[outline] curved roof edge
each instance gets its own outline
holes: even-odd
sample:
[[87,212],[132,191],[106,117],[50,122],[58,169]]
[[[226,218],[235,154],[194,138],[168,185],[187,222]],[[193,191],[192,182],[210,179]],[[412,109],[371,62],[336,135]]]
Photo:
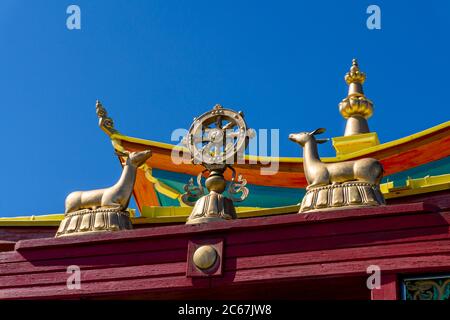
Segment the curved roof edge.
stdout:
[[[450,120],[443,123],[405,137],[394,140],[347,154],[339,155],[335,157],[326,157],[320,158],[326,162],[330,162],[343,161],[363,156],[367,154],[379,151],[385,149],[398,146],[411,141],[422,138],[422,137],[433,134],[443,129],[450,128]],[[118,132],[112,134],[109,136],[112,141],[117,140],[130,142],[143,145],[151,146],[171,151],[174,150],[181,150],[188,152],[187,148],[182,146],[139,138],[124,135]],[[278,159],[279,162],[303,162],[303,157],[271,157],[265,156],[245,155],[246,159],[255,161],[268,162]]]

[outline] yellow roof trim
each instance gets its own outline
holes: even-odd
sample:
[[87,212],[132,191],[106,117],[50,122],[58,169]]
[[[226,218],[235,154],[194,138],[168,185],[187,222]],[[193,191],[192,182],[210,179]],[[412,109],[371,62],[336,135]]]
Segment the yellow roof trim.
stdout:
[[366,149],[380,144],[377,133],[375,132],[369,132],[371,133],[355,134],[357,135],[334,137],[332,139],[332,144],[336,152],[337,156],[355,152],[357,151]]
[[179,149],[183,149],[187,151],[187,148],[181,146],[177,146],[172,144],[165,143],[149,140],[138,138],[128,136],[120,134],[121,133],[115,133],[110,136],[111,141],[112,140],[122,140],[134,143],[158,147],[160,148],[172,150],[176,148]]
[[0,226],[59,226],[60,222],[64,218],[64,214],[52,214],[48,215],[38,215],[14,217],[6,217],[0,218]]
[[[405,185],[398,187],[394,186],[394,182],[388,182],[380,185],[380,188],[386,199],[389,199],[450,189],[450,174],[446,174],[435,176],[427,176],[423,178],[413,179],[407,179]],[[140,217],[135,217],[135,209],[129,209],[131,216],[132,224],[165,223],[180,223],[185,222],[192,209],[191,207],[150,207],[144,206]],[[52,214],[46,215],[11,217],[0,218],[0,227],[17,226],[58,226],[64,217],[64,214]],[[271,208],[249,207],[236,207],[238,218],[262,217],[261,216],[285,214],[299,211],[299,205],[286,206]]]
[[[143,207],[143,216],[132,219],[133,224],[162,223],[166,223],[185,222],[191,212],[192,208],[188,207]],[[287,206],[271,208],[243,207],[237,207],[236,210],[238,218],[242,218],[259,217],[263,216],[285,214],[297,212],[299,211],[299,205],[295,205],[291,206]]]
[[[150,218],[173,217],[178,217],[180,216],[185,218],[190,215],[191,211],[192,211],[192,207],[188,207],[184,206],[185,207],[169,206],[164,207],[156,206],[143,206],[141,214],[141,217]],[[245,216],[250,212],[260,212],[268,208],[254,207],[235,207],[236,211],[239,217]],[[280,208],[286,208],[285,206]]]
[[[142,212],[142,216],[138,217],[131,217],[132,224],[163,223],[170,223],[185,222],[192,210],[192,207],[145,207],[144,205]],[[51,215],[34,216],[22,217],[10,217],[0,218],[0,226],[59,226],[60,222],[64,218],[64,214],[55,214]],[[237,207],[236,210],[238,218],[242,218],[257,217],[271,215],[284,214],[294,212],[298,212],[299,208],[299,204],[292,206],[288,206],[272,208],[244,207]]]
[[[443,123],[411,135],[395,140],[374,146],[361,150],[333,157],[327,157],[321,158],[325,162],[330,162],[343,161],[388,148],[397,146],[422,137],[445,128],[450,127],[450,121],[448,121]],[[121,140],[144,145],[153,146],[165,149],[172,150],[174,149],[188,151],[185,147],[149,140],[127,136],[118,133],[114,133],[109,137],[113,140]],[[273,162],[277,157],[245,155],[245,159],[251,161],[268,162]],[[279,162],[303,162],[303,158],[297,157],[278,157]]]
[[396,187],[393,182],[388,182],[380,185],[380,188],[386,199],[396,198],[401,197],[432,192],[446,190],[450,189],[450,174],[442,174],[444,175],[431,176],[427,176],[423,178],[414,179],[408,178],[406,181],[405,185],[400,186]]

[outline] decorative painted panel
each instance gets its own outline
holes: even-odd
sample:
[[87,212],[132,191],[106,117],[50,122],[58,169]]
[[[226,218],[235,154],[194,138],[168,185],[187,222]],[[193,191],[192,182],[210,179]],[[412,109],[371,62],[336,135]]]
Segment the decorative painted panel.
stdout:
[[443,276],[434,276],[415,278],[404,279],[402,283],[403,295],[403,300],[450,300],[450,275],[445,275]]

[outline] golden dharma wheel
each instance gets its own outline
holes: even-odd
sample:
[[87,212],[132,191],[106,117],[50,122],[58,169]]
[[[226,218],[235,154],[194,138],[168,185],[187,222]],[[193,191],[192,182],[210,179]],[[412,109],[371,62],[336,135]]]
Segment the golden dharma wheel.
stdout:
[[243,116],[243,112],[237,112],[233,110],[224,108],[217,104],[213,109],[194,119],[187,136],[186,144],[195,163],[211,165],[214,164],[230,164],[234,162],[238,153],[243,151],[247,148],[249,137],[253,136],[253,130],[248,128]]

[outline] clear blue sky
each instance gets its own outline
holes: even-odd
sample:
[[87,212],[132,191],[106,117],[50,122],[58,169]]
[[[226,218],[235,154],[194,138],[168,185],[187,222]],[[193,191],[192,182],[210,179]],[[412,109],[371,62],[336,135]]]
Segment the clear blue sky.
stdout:
[[[288,133],[326,127],[328,136],[342,136],[345,124],[336,107],[348,88],[343,79],[353,57],[358,57],[362,71],[368,75],[365,87],[366,95],[375,102],[375,113],[369,122],[371,129],[378,132],[381,142],[393,140],[447,121],[450,117],[448,97],[450,66],[450,1],[228,1],[108,0],[38,1],[0,0],[0,120],[2,163],[0,179],[0,216],[63,213],[65,196],[71,191],[104,187],[114,183],[120,173],[120,167],[107,137],[97,126],[95,99],[101,99],[123,134],[167,142],[173,129],[189,126],[193,117],[207,111],[216,103],[245,112],[248,123],[254,128],[279,128],[281,137],[280,153],[284,156],[300,156],[300,147],[287,140]],[[67,30],[66,25],[66,9],[72,3],[81,7],[81,30]],[[366,9],[371,3],[381,6],[382,30],[368,30]],[[333,151],[329,145],[321,147],[321,155],[331,156]]]

